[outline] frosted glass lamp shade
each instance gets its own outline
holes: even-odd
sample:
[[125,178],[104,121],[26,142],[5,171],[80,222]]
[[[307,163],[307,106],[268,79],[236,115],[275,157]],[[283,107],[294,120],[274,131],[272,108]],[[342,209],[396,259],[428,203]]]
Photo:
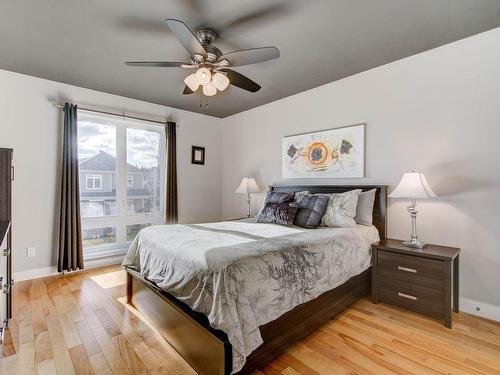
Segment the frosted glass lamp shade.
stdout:
[[199,84],[204,85],[208,84],[211,80],[211,73],[209,69],[203,67],[199,69],[198,69],[196,73],[196,76],[198,80]]
[[213,82],[209,82],[209,83],[203,85],[203,94],[206,96],[212,96],[216,95],[217,91],[217,89]]
[[244,177],[241,182],[237,189],[236,188],[235,193],[241,194],[245,194],[256,193],[261,192],[261,190],[254,178],[248,177]]
[[228,78],[225,75],[218,72],[213,76],[212,80],[214,84],[219,91],[224,91],[228,86],[230,82]]
[[200,84],[196,76],[196,74],[192,74],[185,78],[184,83],[194,92],[199,88]]
[[389,196],[389,197],[394,198],[425,198],[436,197],[436,194],[432,190],[429,185],[423,173],[419,172],[408,172],[403,174],[402,178],[399,184]]

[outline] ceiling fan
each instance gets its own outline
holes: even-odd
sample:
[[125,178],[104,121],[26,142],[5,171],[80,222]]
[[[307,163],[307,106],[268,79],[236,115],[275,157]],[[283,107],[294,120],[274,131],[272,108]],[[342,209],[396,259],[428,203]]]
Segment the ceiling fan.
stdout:
[[253,64],[274,59],[280,56],[279,50],[274,46],[238,50],[227,53],[223,53],[213,45],[219,34],[210,29],[203,29],[194,34],[182,21],[174,19],[167,19],[166,23],[182,45],[190,53],[190,62],[145,61],[125,62],[127,66],[144,67],[179,67],[185,69],[196,69],[196,72],[187,76],[184,81],[186,85],[182,94],[192,94],[200,88],[205,96],[214,96],[219,91],[224,91],[230,84],[250,92],[257,92],[262,87],[252,80],[238,72],[228,68]]

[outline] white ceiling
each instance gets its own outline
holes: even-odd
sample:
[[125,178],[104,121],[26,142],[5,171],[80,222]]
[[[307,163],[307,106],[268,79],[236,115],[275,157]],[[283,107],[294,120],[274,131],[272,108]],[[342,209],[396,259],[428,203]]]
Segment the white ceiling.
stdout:
[[[500,26],[500,0],[286,0],[280,1],[176,0],[1,0],[0,5],[0,68],[160,104],[223,117],[257,106],[484,31]],[[122,63],[128,60],[187,60],[189,56],[162,20],[177,17],[194,30],[207,26],[215,28],[222,36],[215,44],[224,52],[238,49],[274,45],[282,51],[280,59],[234,69],[263,85],[259,92],[251,93],[232,87],[208,100],[208,108],[199,109],[200,95],[182,96],[183,80],[189,72],[176,68],[131,68]],[[249,14],[257,14],[266,9],[270,10],[266,16],[244,18]]]

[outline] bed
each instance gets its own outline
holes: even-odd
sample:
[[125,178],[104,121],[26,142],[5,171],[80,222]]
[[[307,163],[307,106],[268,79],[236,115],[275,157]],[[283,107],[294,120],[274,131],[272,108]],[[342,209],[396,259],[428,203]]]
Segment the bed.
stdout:
[[385,238],[386,186],[270,186],[271,191],[286,192],[307,190],[313,193],[334,193],[360,188],[364,190],[377,189],[372,227],[303,229],[283,227],[272,224],[257,224],[254,220],[188,225],[160,226],[148,228],[134,241],[124,262],[127,273],[127,301],[138,309],[193,368],[201,374],[217,375],[246,374],[262,366],[294,342],[302,338],[370,291],[370,244],[381,238]]

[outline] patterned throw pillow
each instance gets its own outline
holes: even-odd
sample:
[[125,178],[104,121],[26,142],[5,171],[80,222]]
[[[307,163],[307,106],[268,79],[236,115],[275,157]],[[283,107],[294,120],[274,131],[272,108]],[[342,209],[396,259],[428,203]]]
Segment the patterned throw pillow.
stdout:
[[298,206],[295,202],[290,203],[267,203],[262,211],[259,216],[257,222],[260,223],[270,223],[291,226],[293,225],[296,214],[297,214]]
[[258,217],[259,217],[267,203],[280,203],[293,202],[295,197],[295,193],[293,192],[280,192],[268,191],[259,211]]
[[301,193],[296,195],[296,199],[295,201],[298,205],[298,211],[294,221],[295,225],[311,229],[317,228],[320,224],[329,202],[330,196],[329,194],[313,194]]
[[303,190],[305,191],[299,191],[294,193],[295,200],[297,200],[297,198],[301,195],[311,194],[310,193],[308,190]]
[[336,227],[355,227],[356,223],[355,219],[358,197],[362,190],[360,188],[343,193],[337,193],[331,194],[326,211],[321,221],[321,226]]

